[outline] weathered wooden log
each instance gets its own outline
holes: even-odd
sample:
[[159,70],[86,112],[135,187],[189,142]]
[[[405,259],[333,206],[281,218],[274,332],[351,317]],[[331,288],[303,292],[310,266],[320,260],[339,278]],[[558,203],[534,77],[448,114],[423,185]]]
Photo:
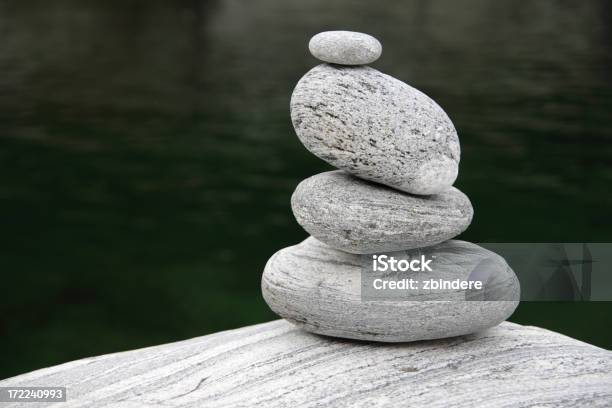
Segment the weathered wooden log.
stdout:
[[165,345],[83,359],[17,376],[0,382],[0,386],[67,386],[67,402],[57,404],[62,407],[103,406],[147,407],[152,406],[239,407],[299,407],[329,406],[366,407],[379,406],[476,407],[565,406],[608,407],[612,405],[612,352],[539,328],[505,323],[481,333],[448,339],[395,344],[343,340],[306,333],[283,320],[279,320]]

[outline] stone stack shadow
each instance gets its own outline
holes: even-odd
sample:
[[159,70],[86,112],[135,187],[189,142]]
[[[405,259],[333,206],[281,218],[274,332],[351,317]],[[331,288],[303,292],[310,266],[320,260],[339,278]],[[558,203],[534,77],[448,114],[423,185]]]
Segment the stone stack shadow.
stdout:
[[[270,258],[263,273],[262,288],[264,299],[277,314],[311,332],[344,338],[396,342],[441,338],[477,332],[498,324],[509,317],[517,307],[520,290],[517,278],[503,258],[475,244],[451,239],[465,231],[472,221],[473,209],[468,196],[452,186],[458,174],[460,155],[459,139],[453,124],[443,109],[425,94],[401,81],[368,66],[380,57],[383,47],[375,38],[366,34],[344,31],[330,31],[314,35],[309,44],[310,53],[323,62],[300,78],[291,98],[291,118],[298,137],[308,151],[340,170],[313,175],[298,185],[291,199],[292,210],[297,221],[311,236],[300,244],[280,250]],[[433,292],[421,288],[396,292],[382,292],[381,298],[365,296],[369,282],[364,274],[374,255],[391,253],[403,259],[432,259],[432,271],[409,271],[403,275],[420,280],[481,280],[482,290],[446,289]]]

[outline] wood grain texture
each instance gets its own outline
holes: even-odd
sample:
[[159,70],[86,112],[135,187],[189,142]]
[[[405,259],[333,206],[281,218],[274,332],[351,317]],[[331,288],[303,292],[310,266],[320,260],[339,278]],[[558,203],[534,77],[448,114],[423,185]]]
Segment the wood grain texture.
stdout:
[[[0,382],[0,386],[67,386],[68,402],[56,404],[62,407],[147,407],[151,406],[182,407],[305,407],[328,406],[352,407],[393,406],[461,407],[489,406],[493,407],[560,406],[609,407],[612,403],[612,352],[543,329],[506,323],[478,334],[448,339],[399,344],[385,344],[334,339],[307,333],[283,320],[279,320],[165,345],[84,359],[32,372]],[[46,406],[39,403],[22,406]]]

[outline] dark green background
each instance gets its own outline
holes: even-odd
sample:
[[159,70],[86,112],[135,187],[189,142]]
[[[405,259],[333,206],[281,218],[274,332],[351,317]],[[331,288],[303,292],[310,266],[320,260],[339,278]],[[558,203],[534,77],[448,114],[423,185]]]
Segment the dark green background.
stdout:
[[[82,357],[166,342],[275,319],[260,296],[260,276],[265,262],[275,251],[307,236],[292,218],[288,199],[299,180],[330,168],[302,148],[291,127],[288,108],[291,91],[300,76],[317,63],[305,50],[309,36],[326,29],[349,29],[373,33],[384,45],[383,56],[374,66],[426,92],[444,107],[456,125],[463,146],[458,187],[468,194],[476,208],[473,224],[462,237],[473,242],[612,242],[611,113],[612,109],[611,4],[606,1],[378,1],[348,0],[86,1],[0,1],[0,320],[0,378]],[[546,327],[606,348],[612,348],[612,303],[546,303],[522,303],[511,321]]]

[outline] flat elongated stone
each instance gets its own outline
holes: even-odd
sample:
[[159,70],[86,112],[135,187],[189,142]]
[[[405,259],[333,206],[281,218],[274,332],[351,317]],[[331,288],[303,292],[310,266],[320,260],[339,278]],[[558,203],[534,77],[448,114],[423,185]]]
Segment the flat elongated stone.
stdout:
[[348,65],[362,65],[371,63],[377,60],[380,56],[382,52],[382,47],[379,41],[375,38],[367,34],[349,31],[326,31],[313,36],[309,43],[309,49],[312,55],[321,61],[330,63]]
[[370,253],[401,250],[429,246],[457,236],[467,228],[472,220],[473,210],[469,199],[460,191],[453,187],[440,194],[428,196],[415,196],[374,183],[362,180],[342,171],[333,171],[319,174],[302,181],[297,187],[291,199],[292,210],[297,221],[311,235],[335,248],[352,253]]
[[485,278],[485,288],[489,279],[493,280],[493,292],[484,294],[481,300],[467,300],[470,294],[466,291],[450,291],[436,294],[435,299],[449,300],[429,300],[417,292],[413,300],[363,300],[361,294],[362,257],[336,250],[311,237],[297,245],[280,250],[267,262],[262,279],[262,292],[265,300],[273,311],[307,331],[336,337],[387,342],[400,342],[443,338],[477,332],[496,325],[509,317],[518,305],[518,300],[495,300],[496,288],[503,286],[512,290],[511,299],[517,299],[520,292],[518,280],[503,258],[474,244],[452,240],[420,251],[436,261],[428,276],[433,279],[454,277],[467,280],[482,263],[486,263],[486,271],[478,271],[478,275]]
[[[2,387],[67,386],[67,402],[53,405],[59,407],[171,407],[194,408],[263,407],[269,408],[304,407],[386,408],[390,407],[467,408],[482,407],[609,407],[612,396],[612,352],[548,330],[505,322],[496,327],[474,335],[434,341],[402,344],[378,344],[342,340],[310,334],[283,320],[278,320],[163,345],[87,358],[27,373],[0,382]],[[2,407],[41,407],[49,404],[3,403]]]
[[314,68],[302,77],[295,88],[291,100],[291,118],[298,137],[308,150],[335,167],[349,172],[364,179],[375,181],[410,193],[427,195],[437,193],[449,188],[457,178],[460,155],[459,140],[453,124],[444,111],[428,96],[397,79],[369,67],[351,67],[323,64]]

